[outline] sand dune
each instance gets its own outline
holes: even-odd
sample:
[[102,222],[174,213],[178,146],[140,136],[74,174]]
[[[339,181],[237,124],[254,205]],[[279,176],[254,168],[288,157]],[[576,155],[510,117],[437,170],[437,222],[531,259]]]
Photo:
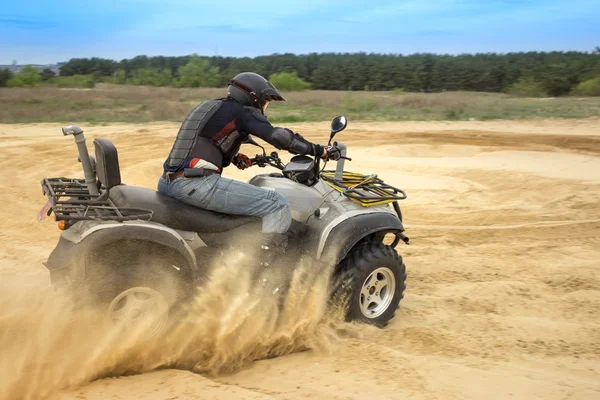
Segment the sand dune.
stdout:
[[[159,349],[138,348],[133,353],[121,339],[97,337],[94,318],[72,320],[49,286],[47,271],[42,265],[60,234],[52,221],[36,222],[36,212],[44,202],[38,180],[45,176],[81,176],[73,139],[63,137],[58,124],[0,125],[0,191],[2,198],[0,241],[0,399],[226,399],[361,399],[484,399],[599,399],[600,393],[600,123],[598,119],[572,121],[548,121],[380,123],[353,122],[336,138],[349,146],[348,170],[376,174],[409,193],[402,205],[411,246],[398,247],[408,267],[408,290],[394,321],[383,331],[369,326],[319,322],[318,294],[300,299],[305,312],[293,311],[298,323],[289,322],[284,331],[270,331],[267,319],[253,324],[251,308],[234,316],[241,319],[246,338],[223,348],[223,336],[211,336],[208,327],[217,319],[206,319],[207,307],[198,326],[177,334],[184,346]],[[178,124],[158,123],[143,125],[84,126],[90,147],[94,137],[109,137],[118,146],[124,183],[154,187]],[[297,124],[291,126],[309,139],[326,141],[328,122]],[[184,358],[200,368],[153,370],[171,359],[179,362]],[[226,172],[228,176],[247,179],[264,169]],[[284,356],[264,359],[271,349]],[[243,150],[254,155],[256,148],[248,147]]]

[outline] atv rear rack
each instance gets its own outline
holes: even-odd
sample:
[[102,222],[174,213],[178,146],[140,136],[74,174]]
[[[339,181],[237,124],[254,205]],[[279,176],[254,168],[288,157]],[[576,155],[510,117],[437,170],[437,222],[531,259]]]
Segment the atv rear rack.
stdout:
[[68,178],[61,177],[59,178],[46,178],[42,179],[41,183],[44,193],[48,198],[51,203],[51,208],[47,211],[47,216],[54,212],[56,221],[70,221],[93,220],[112,221],[150,220],[153,215],[153,211],[139,208],[117,208],[108,196],[108,190],[101,190],[99,196],[91,195],[84,179]]

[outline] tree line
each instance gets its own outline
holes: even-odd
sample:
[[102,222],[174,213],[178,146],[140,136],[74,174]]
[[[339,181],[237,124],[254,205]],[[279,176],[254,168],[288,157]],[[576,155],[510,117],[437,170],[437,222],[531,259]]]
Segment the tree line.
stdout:
[[[123,84],[184,87],[222,87],[235,75],[244,71],[252,71],[271,79],[275,78],[283,90],[296,90],[309,88],[327,90],[400,90],[411,92],[470,91],[495,92],[509,92],[519,94],[557,96],[572,94],[600,95],[600,47],[590,52],[569,51],[565,52],[523,52],[503,54],[491,53],[444,55],[423,53],[407,55],[352,53],[313,53],[304,55],[284,54],[243,58],[215,56],[148,57],[143,55],[119,61],[99,58],[74,58],[60,66],[60,77],[45,77],[49,80],[62,77],[91,76],[95,80]],[[15,78],[6,77],[6,72],[0,71],[0,86]]]

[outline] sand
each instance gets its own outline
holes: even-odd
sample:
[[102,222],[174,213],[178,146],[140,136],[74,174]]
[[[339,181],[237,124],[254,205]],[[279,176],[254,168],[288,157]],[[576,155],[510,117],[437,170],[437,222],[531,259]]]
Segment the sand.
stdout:
[[[201,327],[180,333],[179,338],[201,346],[215,346],[201,362],[220,360],[223,372],[162,368],[164,359],[180,359],[182,354],[165,349],[126,351],[118,341],[95,341],[93,320],[73,321],[50,289],[48,273],[42,264],[60,236],[52,219],[37,223],[35,215],[44,202],[39,184],[41,177],[81,175],[72,138],[63,137],[58,124],[0,125],[0,191],[2,198],[0,241],[0,399],[165,399],[406,399],[600,399],[600,119],[568,120],[375,123],[349,121],[349,127],[336,138],[349,146],[347,170],[380,175],[385,181],[405,189],[409,197],[401,203],[411,245],[398,248],[408,268],[408,289],[394,320],[384,330],[362,325],[318,322],[319,312],[296,311],[299,324],[289,324],[284,332],[249,330],[244,346],[235,344],[224,354],[220,336],[211,337],[204,318]],[[119,150],[123,182],[154,188],[178,124],[157,123],[142,125],[113,124],[84,127],[90,148],[94,137],[110,138]],[[290,125],[311,140],[327,141],[328,122]],[[266,359],[249,351],[253,345],[281,349],[284,337],[290,340],[282,356]],[[229,170],[226,175],[245,180],[265,169]],[[318,296],[306,304],[317,309]],[[252,156],[257,150],[249,146],[243,150]],[[251,327],[252,313],[243,314]]]

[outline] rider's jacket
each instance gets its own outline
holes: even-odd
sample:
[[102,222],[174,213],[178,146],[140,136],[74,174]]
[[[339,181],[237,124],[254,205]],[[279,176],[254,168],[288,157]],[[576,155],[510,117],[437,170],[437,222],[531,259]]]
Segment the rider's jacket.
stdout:
[[302,136],[287,129],[272,126],[264,115],[256,108],[244,106],[236,100],[229,98],[228,99],[208,100],[198,105],[186,118],[180,128],[169,155],[163,165],[165,172],[173,172],[193,167],[199,162],[205,165],[214,165],[220,170],[229,165],[237,154],[242,143],[246,141],[250,135],[255,135],[279,149],[287,150],[294,154],[306,154],[314,156],[322,156],[323,148],[306,140]]

